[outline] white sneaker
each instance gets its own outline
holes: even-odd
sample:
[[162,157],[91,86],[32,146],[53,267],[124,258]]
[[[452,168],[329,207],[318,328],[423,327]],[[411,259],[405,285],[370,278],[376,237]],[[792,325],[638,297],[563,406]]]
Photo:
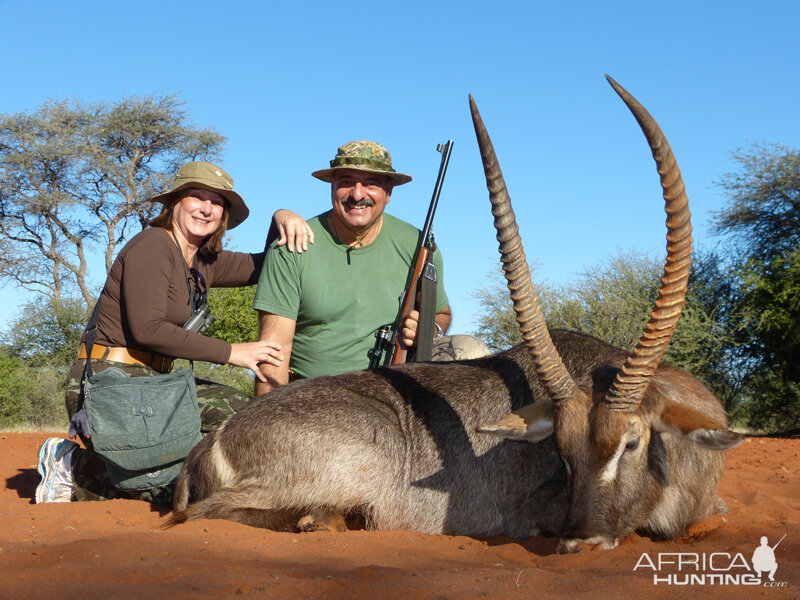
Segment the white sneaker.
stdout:
[[37,469],[42,479],[36,490],[35,499],[36,503],[55,502],[71,502],[74,490],[72,481],[71,460],[72,453],[78,444],[69,440],[57,438],[48,438],[39,449],[39,461]]

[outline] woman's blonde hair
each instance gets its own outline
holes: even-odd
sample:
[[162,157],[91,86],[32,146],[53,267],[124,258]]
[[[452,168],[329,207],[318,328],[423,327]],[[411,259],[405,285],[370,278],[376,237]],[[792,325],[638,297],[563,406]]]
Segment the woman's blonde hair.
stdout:
[[[227,230],[228,218],[228,209],[229,203],[225,199],[225,204],[218,229],[213,233],[205,238],[197,251],[201,258],[206,260],[211,259],[221,252],[223,245],[223,238]],[[164,202],[162,212],[156,217],[149,222],[149,226],[160,227],[172,232],[173,222],[173,209],[179,202],[191,192],[191,188],[182,190]]]

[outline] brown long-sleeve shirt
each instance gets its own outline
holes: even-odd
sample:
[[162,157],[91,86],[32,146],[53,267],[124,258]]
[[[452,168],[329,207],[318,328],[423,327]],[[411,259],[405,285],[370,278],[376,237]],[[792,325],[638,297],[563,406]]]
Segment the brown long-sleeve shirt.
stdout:
[[[213,362],[223,364],[230,358],[231,346],[227,342],[184,330],[183,325],[192,314],[186,274],[180,250],[165,228],[152,227],[139,233],[127,243],[116,258],[101,294],[96,343],[109,346],[120,346],[163,354],[170,357]],[[208,263],[198,256],[195,265],[204,278],[208,287],[236,287],[256,284],[265,253],[253,254],[223,251]]]

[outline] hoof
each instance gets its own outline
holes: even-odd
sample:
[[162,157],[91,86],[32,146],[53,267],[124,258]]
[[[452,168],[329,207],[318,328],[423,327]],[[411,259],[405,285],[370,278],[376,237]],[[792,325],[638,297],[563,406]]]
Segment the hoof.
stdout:
[[300,518],[297,524],[298,532],[327,531],[342,532],[347,531],[347,526],[342,516],[337,512],[333,510],[318,509]]

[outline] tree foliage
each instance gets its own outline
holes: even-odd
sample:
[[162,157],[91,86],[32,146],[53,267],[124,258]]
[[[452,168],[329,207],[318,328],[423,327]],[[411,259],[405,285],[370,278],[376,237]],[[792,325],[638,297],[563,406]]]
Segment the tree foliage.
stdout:
[[236,288],[214,288],[209,293],[209,307],[216,320],[207,333],[211,336],[232,343],[245,343],[257,340],[259,332],[257,313],[253,308],[256,286]]
[[[623,349],[632,350],[638,341],[653,308],[664,263],[633,252],[620,252],[597,267],[584,271],[574,281],[559,287],[535,284],[549,328],[576,330],[592,335]],[[702,379],[714,389],[725,404],[732,405],[738,384],[727,371],[736,342],[728,329],[725,310],[727,289],[715,268],[716,256],[697,256],[694,264],[685,306],[672,340],[665,354],[665,360],[686,369]],[[495,351],[507,348],[521,341],[508,292],[499,272],[491,286],[482,288],[476,294],[483,304],[476,335]]]
[[[0,423],[7,425],[24,421],[29,424],[54,423],[64,418],[64,387],[66,367],[73,361],[83,331],[96,298],[94,285],[103,282],[119,246],[146,225],[159,208],[147,200],[164,190],[181,164],[191,160],[215,160],[220,156],[226,139],[214,130],[191,125],[186,104],[175,95],[153,95],[142,97],[129,96],[113,102],[84,103],[78,100],[48,101],[32,112],[0,115],[0,283],[12,283],[41,296],[23,308],[18,317],[4,328],[0,358]],[[105,271],[90,272],[91,257],[101,252]],[[224,377],[237,381],[243,380],[240,373]]]
[[9,328],[0,337],[9,353],[26,360],[29,365],[34,367],[49,365],[56,367],[67,367],[73,362],[85,327],[89,317],[89,311],[82,298],[67,298],[59,301],[52,299],[45,302],[33,302],[24,306],[20,314],[10,324]]
[[739,165],[739,170],[725,174],[716,184],[728,197],[727,206],[714,214],[713,223],[716,233],[726,236],[735,249],[740,262],[756,260],[766,263],[785,253],[796,251],[800,243],[800,152],[781,145],[756,144],[744,149],[740,149],[731,154],[731,159]]
[[88,319],[86,304],[80,297],[59,301],[51,299],[45,302],[27,304],[0,337],[0,427],[64,428],[67,424],[64,400],[68,368],[75,358],[81,335]]
[[0,347],[0,428],[27,427],[54,429],[64,429],[68,425],[64,405],[64,399],[66,380],[64,373],[53,367],[32,367],[19,357],[11,355],[6,349]]
[[161,96],[127,97],[119,101],[85,104],[77,100],[47,101],[34,113],[0,114],[0,280],[13,281],[22,288],[40,293],[56,301],[77,294],[90,306],[95,300],[88,277],[87,244],[97,244],[104,254],[106,272],[110,269],[117,245],[142,228],[153,215],[154,207],[146,200],[162,191],[180,164],[189,160],[208,160],[217,158],[226,139],[213,130],[196,128],[189,124],[187,107],[176,95]]
[[661,266],[653,260],[638,254],[620,252],[597,267],[585,271],[573,282],[558,290],[544,310],[550,327],[571,329],[584,332],[604,340],[618,347],[631,350],[638,340],[651,311],[658,288]]
[[730,251],[728,260],[735,289],[731,302],[744,325],[739,335],[748,414],[752,425],[773,430],[800,430],[800,151],[777,145],[754,145],[731,155],[740,170],[724,175],[717,185],[729,195],[728,204],[714,215],[715,231],[725,238]]

